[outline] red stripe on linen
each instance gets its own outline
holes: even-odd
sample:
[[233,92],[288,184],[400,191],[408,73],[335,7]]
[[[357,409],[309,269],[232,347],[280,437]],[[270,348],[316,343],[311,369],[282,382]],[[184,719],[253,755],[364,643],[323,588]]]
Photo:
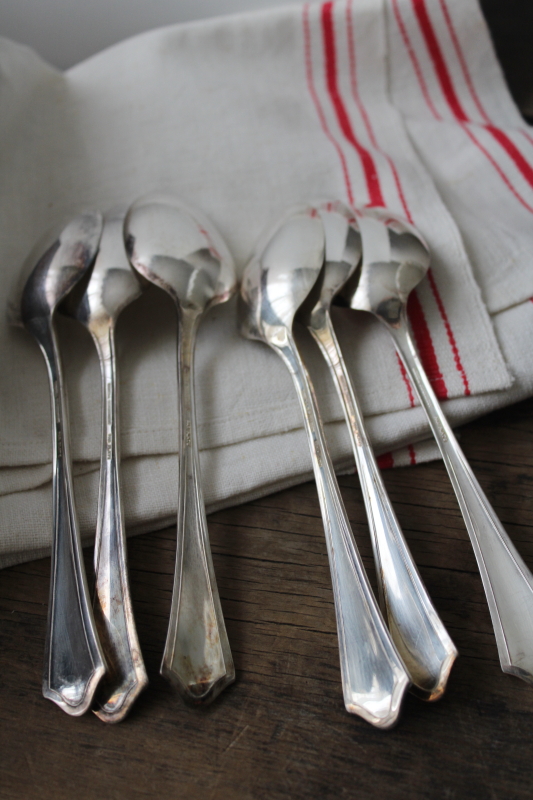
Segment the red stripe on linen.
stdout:
[[369,137],[373,146],[376,150],[380,149],[376,140],[370,119],[362,102],[358,91],[357,80],[355,50],[355,42],[352,34],[353,30],[352,8],[353,0],[348,0],[346,7],[347,36],[350,70],[350,79],[353,98],[361,115]]
[[409,445],[408,448],[409,455],[410,459],[410,464],[415,466],[417,462],[416,457],[416,453],[414,448],[413,445]]
[[439,0],[439,1],[452,42],[467,86],[474,102],[481,116],[486,123],[491,123],[484,109],[477,93],[469,72],[465,57],[464,56],[445,0]]
[[413,219],[405,197],[404,191],[395,165],[391,157],[380,148],[377,142],[369,116],[359,94],[357,79],[354,29],[352,15],[353,0],[349,0],[346,7],[347,35],[350,72],[350,79],[352,96],[362,118],[370,140],[374,148],[383,155],[384,155],[392,172],[399,198],[406,216],[409,222],[413,223]]
[[407,220],[412,224],[414,224],[414,221],[407,203],[397,170],[395,165],[391,158],[388,155],[386,156],[392,171],[394,179],[402,206],[406,215]]
[[439,399],[446,399],[448,396],[448,391],[442,374],[439,367],[436,355],[424,312],[415,290],[410,295],[408,303],[408,314],[422,363],[435,392]]
[[459,349],[448,318],[446,310],[439,292],[431,268],[428,271],[428,278],[432,292],[434,296],[440,314],[443,321],[448,339],[453,355],[456,368],[460,375],[463,383],[465,396],[471,395],[468,378],[460,357]]
[[[531,185],[531,179],[533,172],[529,164],[506,134],[501,130],[492,125],[491,121],[486,112],[477,93],[473,82],[463,53],[445,0],[439,0],[440,5],[445,19],[452,42],[468,88],[475,104],[486,125],[485,126],[508,153],[522,173]],[[531,143],[533,143],[532,137],[523,129],[519,129],[520,133]]]
[[428,48],[429,54],[432,61],[444,95],[456,119],[462,122],[467,122],[468,118],[463,109],[454,88],[450,75],[448,71],[427,11],[425,0],[411,0],[414,12],[417,18]]
[[406,387],[410,405],[410,407],[415,407],[415,398],[414,394],[413,389],[403,362],[397,352],[396,354],[397,360],[402,378]]
[[388,469],[394,467],[394,461],[392,453],[388,452],[378,456],[377,461],[378,465],[380,469]]
[[410,59],[421,89],[422,94],[425,100],[427,105],[435,119],[442,120],[441,116],[436,109],[431,99],[422,71],[421,67],[409,37],[407,30],[403,21],[397,0],[392,0],[393,10],[399,29]]
[[371,206],[385,206],[382,194],[378,175],[374,161],[369,151],[360,144],[356,137],[338,87],[337,72],[336,46],[333,19],[333,0],[329,0],[321,7],[321,14],[324,48],[326,64],[326,83],[339,125],[346,140],[353,146],[360,158],[364,173]]
[[530,144],[533,144],[533,137],[525,130],[521,128],[519,131],[526,139]]
[[529,205],[514,187],[506,174],[488,151],[474,135],[467,125],[462,125],[463,129],[478,148],[486,157],[511,192],[520,203],[523,206],[533,214],[533,207]]
[[339,158],[345,183],[348,201],[351,207],[355,205],[355,201],[352,189],[351,182],[345,157],[340,146],[329,129],[327,123],[326,118],[321,105],[315,88],[312,64],[311,45],[311,37],[309,17],[309,5],[308,3],[303,6],[303,27],[305,58],[306,76],[308,89],[316,109],[320,124],[326,136],[333,145]]
[[[456,93],[428,13],[425,0],[411,0],[412,5],[427,46],[429,54],[434,66],[443,93],[450,108],[456,119],[464,125],[470,121],[463,108]],[[533,170],[511,139],[500,129],[490,124],[482,126],[488,131],[512,160],[527,182],[533,189]],[[481,143],[474,137],[469,137],[479,148]],[[481,152],[488,153],[483,147]],[[510,185],[508,178],[505,184]],[[517,196],[516,189],[512,192]]]
[[533,188],[533,169],[510,138],[500,129],[492,125],[486,124],[485,128],[507,153],[530,186]]

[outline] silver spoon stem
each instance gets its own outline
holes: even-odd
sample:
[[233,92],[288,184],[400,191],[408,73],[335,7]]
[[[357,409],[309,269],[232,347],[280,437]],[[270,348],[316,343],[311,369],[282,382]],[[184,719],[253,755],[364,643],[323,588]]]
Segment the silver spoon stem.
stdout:
[[235,671],[221,607],[213,566],[201,483],[197,442],[194,390],[194,347],[196,332],[201,315],[198,311],[183,308],[179,309],[180,329],[178,345],[179,459],[179,480],[176,566],[170,619],[161,672],[192,703],[208,703],[235,679]]
[[147,684],[148,680],[137,636],[130,595],[127,568],[126,542],[119,474],[120,454],[118,424],[118,390],[114,335],[114,326],[110,323],[98,335],[92,334],[99,356],[102,380],[103,418],[103,435],[97,522],[94,557],[95,573],[94,612],[102,643],[108,661],[109,669],[98,694],[99,706],[94,712],[105,722],[118,722],[126,716],[137,697]]
[[76,716],[83,714],[91,705],[94,693],[106,670],[105,660],[98,639],[90,603],[73,492],[69,435],[68,410],[63,381],[60,356],[52,320],[50,317],[41,327],[39,344],[46,360],[51,389],[53,444],[53,530],[50,593],[43,687],[43,695],[58,704],[66,713]]
[[307,371],[301,359],[291,334],[287,331],[286,341],[275,348],[291,372],[301,405],[308,436],[325,531],[332,581],[339,642],[341,674],[345,705],[348,711],[359,715],[377,727],[388,728],[395,724],[399,715],[402,697],[409,684],[409,678],[384,622],[375,600],[356,546],[327,447],[316,400]]
[[455,647],[431,602],[408,547],[395,514],[366,434],[362,413],[335,334],[329,312],[312,316],[308,327],[319,346],[328,365],[345,413],[365,505],[375,560],[381,609],[388,623],[392,637],[413,682],[412,690],[426,700],[437,700],[444,692],[448,676],[457,654]]
[[404,308],[398,327],[390,326],[381,319],[389,330],[427,416],[433,433],[439,447],[462,512],[478,564],[489,607],[495,634],[502,670],[533,684],[533,577],[506,533],[474,475],[444,415],[423,368],[410,333]]

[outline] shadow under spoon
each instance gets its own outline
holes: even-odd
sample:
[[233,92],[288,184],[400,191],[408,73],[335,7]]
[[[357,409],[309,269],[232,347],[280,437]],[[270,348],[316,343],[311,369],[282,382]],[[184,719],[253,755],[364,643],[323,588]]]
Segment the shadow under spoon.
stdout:
[[294,316],[313,288],[323,265],[324,249],[324,230],[319,216],[312,207],[291,214],[278,225],[264,246],[259,245],[243,276],[240,310],[242,335],[269,344],[285,363],[293,379],[300,403],[309,443],[325,531],[332,582],[339,643],[342,686],[346,709],[380,728],[389,728],[397,722],[403,696],[409,684],[409,678],[375,600],[356,546],[328,450],[316,399],[308,373],[300,357],[292,332]]
[[69,432],[68,411],[59,350],[54,324],[54,315],[58,306],[88,271],[96,254],[102,230],[102,217],[98,214],[85,213],[73,219],[39,261],[25,284],[21,302],[21,318],[25,327],[36,338],[46,361],[51,390],[53,442],[53,526],[50,593],[43,684],[43,695],[58,704],[66,713],[76,716],[83,714],[91,705],[94,693],[106,670],[105,659],[99,642],[89,598],[73,492]]
[[181,693],[191,703],[210,703],[236,676],[222,612],[212,560],[199,467],[194,386],[194,349],[197,329],[204,313],[213,305],[227,301],[236,289],[233,261],[220,235],[204,217],[173,197],[153,195],[137,200],[128,212],[124,228],[128,254],[132,265],[142,276],[168,293],[174,301],[178,315],[178,416],[179,478],[176,565],[170,619],[161,672]]
[[430,264],[429,249],[416,229],[409,223],[382,209],[364,209],[358,218],[362,237],[363,257],[362,271],[358,286],[351,298],[347,298],[351,308],[371,312],[384,324],[393,338],[398,352],[425,411],[432,431],[440,450],[466,524],[482,579],[494,629],[502,670],[533,684],[533,577],[503,527],[477,480],[438,402],[420,360],[409,329],[406,311],[408,295],[425,276]]
[[102,380],[103,433],[97,521],[94,556],[95,580],[94,614],[108,664],[108,672],[99,687],[95,712],[105,722],[118,722],[126,716],[141,691],[146,687],[148,680],[138,640],[131,601],[127,569],[126,540],[119,471],[120,457],[118,384],[115,345],[115,330],[118,317],[124,308],[140,296],[141,290],[139,280],[131,268],[125,252],[123,237],[124,213],[114,213],[106,216],[99,251],[85,293],[75,308],[69,312],[86,327],[92,336],[98,353]]
[[424,700],[435,701],[444,693],[449,673],[457,655],[457,651],[432,603],[407,545],[384,484],[365,429],[363,416],[355,390],[347,369],[333,328],[330,311],[333,298],[349,279],[359,264],[361,256],[361,239],[356,219],[350,209],[339,203],[328,203],[318,208],[325,230],[325,262],[319,298],[313,308],[307,311],[304,321],[318,344],[327,363],[341,401],[349,431],[367,515],[374,555],[381,608],[396,646],[409,673],[412,684],[411,690]]

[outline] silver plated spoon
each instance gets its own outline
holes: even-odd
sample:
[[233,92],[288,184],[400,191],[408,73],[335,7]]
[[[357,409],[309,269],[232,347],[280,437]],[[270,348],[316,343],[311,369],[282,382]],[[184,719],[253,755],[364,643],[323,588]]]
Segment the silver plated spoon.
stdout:
[[115,329],[118,318],[123,309],[141,295],[139,279],[131,268],[126,255],[123,238],[124,212],[114,212],[106,216],[98,254],[85,293],[72,313],[91,333],[98,353],[102,379],[103,431],[97,523],[94,555],[95,581],[94,614],[109,668],[97,694],[98,707],[94,712],[105,722],[118,722],[126,716],[138,695],[147,686],[148,680],[137,636],[130,595],[127,570],[126,541],[119,472],[120,455],[118,415],[118,388],[115,343]]
[[281,222],[265,241],[259,245],[243,276],[240,307],[241,331],[245,337],[265,342],[280,356],[291,373],[301,406],[308,436],[325,531],[332,579],[340,652],[341,675],[345,705],[348,711],[359,715],[377,727],[388,728],[395,724],[409,679],[376,603],[357,549],[329,454],[316,400],[309,376],[300,356],[292,334],[292,325],[296,313],[311,291],[322,269],[324,254],[324,232],[321,220],[313,207],[295,211]]
[[232,259],[221,237],[208,221],[175,198],[154,195],[139,199],[128,211],[124,229],[127,251],[132,265],[141,275],[167,292],[175,303],[179,318],[178,358],[179,446],[179,481],[176,567],[170,619],[161,672],[191,703],[209,703],[235,678],[235,670],[225,627],[212,561],[199,467],[194,392],[194,347],[196,332],[202,316],[213,305],[227,301],[236,289],[236,278]]
[[330,309],[333,298],[347,282],[359,264],[361,256],[361,238],[354,213],[340,202],[322,204],[318,209],[325,231],[325,262],[319,299],[306,317],[307,327],[317,342],[328,365],[339,395],[349,430],[368,520],[375,560],[381,609],[387,621],[392,637],[408,671],[412,684],[411,690],[425,700],[432,701],[441,698],[457,652],[430,599],[405,540],[384,484],[365,430],[363,415],[332,324]]
[[43,684],[43,695],[58,704],[66,713],[76,716],[83,714],[91,705],[94,693],[106,670],[105,659],[99,642],[89,598],[73,492],[70,449],[68,413],[60,356],[54,324],[54,316],[58,306],[88,271],[96,254],[102,230],[102,217],[96,213],[85,213],[73,219],[39,261],[25,284],[21,302],[21,319],[25,327],[36,338],[46,361],[51,388],[53,443],[53,528],[50,593]]
[[505,531],[473,473],[436,398],[420,360],[410,333],[406,312],[407,296],[424,277],[430,265],[429,249],[419,233],[412,225],[385,210],[365,209],[359,218],[363,249],[363,262],[361,275],[357,289],[349,301],[351,308],[371,312],[386,326],[390,333],[428,418],[430,426],[439,447],[462,512],[475,554],[485,591],[493,624],[502,670],[533,684],[533,577]]

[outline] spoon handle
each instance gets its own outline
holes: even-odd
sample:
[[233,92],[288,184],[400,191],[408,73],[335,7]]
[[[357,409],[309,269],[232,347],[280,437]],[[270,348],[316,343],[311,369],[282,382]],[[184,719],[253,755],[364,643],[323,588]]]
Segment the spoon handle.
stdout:
[[502,670],[533,684],[533,577],[505,531],[473,473],[460,447],[433,391],[419,358],[409,330],[405,310],[400,325],[397,329],[386,325],[393,337],[405,367],[415,387],[421,403],[427,414],[430,426],[439,447],[462,512],[478,564],[492,619]]
[[113,326],[111,325],[99,335],[93,337],[98,351],[102,376],[103,420],[103,437],[97,522],[94,557],[95,575],[94,613],[109,669],[99,688],[95,714],[105,722],[118,722],[126,716],[137,697],[147,684],[148,680],[137,636],[130,595],[127,568],[126,541],[120,488],[119,471],[120,456],[118,418],[118,390]]
[[457,655],[457,651],[435,609],[419,574],[395,514],[366,434],[362,413],[333,328],[330,315],[326,313],[310,320],[309,329],[319,346],[328,365],[341,401],[349,431],[366,509],[376,566],[381,609],[388,622],[391,635],[408,671],[415,692],[424,699],[432,701],[439,699],[444,692],[451,667]]
[[195,336],[200,314],[181,308],[178,349],[179,455],[179,481],[176,565],[169,627],[161,669],[161,673],[192,703],[209,703],[229,684],[235,680],[235,671],[220,602],[212,560],[200,475],[195,412],[193,364]]
[[339,642],[341,673],[345,705],[348,711],[359,715],[377,727],[388,728],[395,724],[399,715],[402,697],[409,684],[409,679],[401,659],[386,627],[373,594],[357,549],[328,450],[315,396],[308,373],[301,359],[292,336],[288,333],[287,345],[275,347],[290,370],[299,397],[308,436],[325,531],[333,588]]
[[80,716],[91,706],[94,693],[106,670],[106,665],[97,634],[90,603],[73,492],[67,404],[63,381],[60,356],[52,321],[46,331],[42,329],[39,342],[47,364],[51,390],[53,441],[53,528],[50,593],[43,681],[43,695],[56,703],[69,715]]

